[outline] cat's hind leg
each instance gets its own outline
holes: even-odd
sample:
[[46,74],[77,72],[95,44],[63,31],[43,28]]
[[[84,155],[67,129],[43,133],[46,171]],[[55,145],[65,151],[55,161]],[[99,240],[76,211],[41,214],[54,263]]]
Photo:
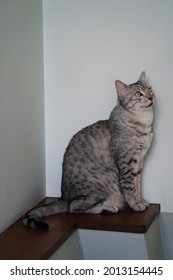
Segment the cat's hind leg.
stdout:
[[83,183],[82,185],[76,186],[78,197],[75,197],[73,201],[71,201],[70,206],[70,212],[87,213],[94,213],[92,214],[100,213],[104,211],[115,213],[121,208],[123,207],[124,203],[124,196],[120,191],[118,185],[119,182],[116,174],[116,170],[109,168],[102,171],[98,171],[93,174],[87,176],[88,181]]
[[70,212],[75,213],[81,213],[96,214],[100,213],[104,211],[106,211],[112,213],[117,213],[119,209],[117,208],[119,207],[111,206],[105,206],[104,203],[101,202],[95,205],[94,206],[89,204],[82,200],[75,202],[77,201],[75,201],[71,203],[70,208]]
[[122,197],[120,196],[112,196],[107,199],[101,201],[97,200],[97,202],[93,203],[93,199],[90,199],[89,196],[86,200],[82,200],[82,199],[73,201],[70,206],[70,212],[85,213],[92,214],[96,214],[101,213],[104,211],[112,213],[117,213],[119,209],[123,208],[124,204],[124,201]]
[[103,202],[102,206],[101,204],[94,207],[93,207],[85,212],[85,213],[92,214],[96,214],[104,212],[115,213],[117,213],[119,209],[118,207],[114,206],[105,206]]
[[[85,213],[94,207],[101,204],[104,200],[102,199],[92,197],[89,195],[74,199],[70,204],[69,211],[73,213]],[[100,213],[100,210],[99,212],[96,213]]]
[[119,210],[120,209],[124,207],[124,200],[122,196],[117,194],[118,195],[112,195],[104,201],[104,202],[97,205],[88,210],[87,213],[97,213],[106,212],[113,213],[117,213]]

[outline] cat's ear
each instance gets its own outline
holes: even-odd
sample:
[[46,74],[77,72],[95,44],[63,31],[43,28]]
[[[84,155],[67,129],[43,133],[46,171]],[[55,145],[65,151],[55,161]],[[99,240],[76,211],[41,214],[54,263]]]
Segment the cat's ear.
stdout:
[[122,82],[118,80],[115,81],[115,86],[117,91],[118,97],[120,101],[123,100],[126,94],[128,87],[128,85],[127,85]]
[[145,71],[143,71],[140,76],[139,79],[139,81],[146,82],[146,75]]

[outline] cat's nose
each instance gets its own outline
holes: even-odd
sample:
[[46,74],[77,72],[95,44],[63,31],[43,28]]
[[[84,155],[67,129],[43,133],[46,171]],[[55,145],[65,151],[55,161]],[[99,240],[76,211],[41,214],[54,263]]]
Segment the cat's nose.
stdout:
[[148,96],[148,100],[153,101],[154,97],[153,95],[149,94]]

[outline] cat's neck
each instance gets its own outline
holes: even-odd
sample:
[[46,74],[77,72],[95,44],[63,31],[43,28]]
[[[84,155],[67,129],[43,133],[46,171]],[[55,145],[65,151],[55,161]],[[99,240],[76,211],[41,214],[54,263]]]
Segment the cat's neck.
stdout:
[[115,108],[115,109],[120,116],[121,118],[125,119],[126,122],[130,122],[130,123],[134,121],[140,123],[144,128],[152,125],[153,121],[153,109],[152,107],[148,109],[148,108],[141,110],[129,110],[125,108],[120,104]]
[[110,124],[114,126],[113,124],[114,124],[119,127],[124,127],[124,129],[128,130],[128,128],[133,130],[137,129],[136,130],[146,133],[150,133],[152,131],[153,115],[153,108],[147,109],[149,110],[137,111],[131,111],[127,110],[120,104],[118,104],[113,110],[111,113],[110,118]]

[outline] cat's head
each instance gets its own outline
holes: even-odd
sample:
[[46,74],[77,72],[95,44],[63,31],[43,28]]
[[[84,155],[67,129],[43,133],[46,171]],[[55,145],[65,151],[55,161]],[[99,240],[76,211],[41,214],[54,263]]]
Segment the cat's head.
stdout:
[[154,93],[151,86],[147,83],[146,76],[145,72],[142,72],[138,81],[135,83],[128,85],[124,84],[124,83],[118,80],[115,83],[116,88],[118,96],[119,103],[128,110],[130,111],[134,111],[149,110],[153,109],[154,99]]

